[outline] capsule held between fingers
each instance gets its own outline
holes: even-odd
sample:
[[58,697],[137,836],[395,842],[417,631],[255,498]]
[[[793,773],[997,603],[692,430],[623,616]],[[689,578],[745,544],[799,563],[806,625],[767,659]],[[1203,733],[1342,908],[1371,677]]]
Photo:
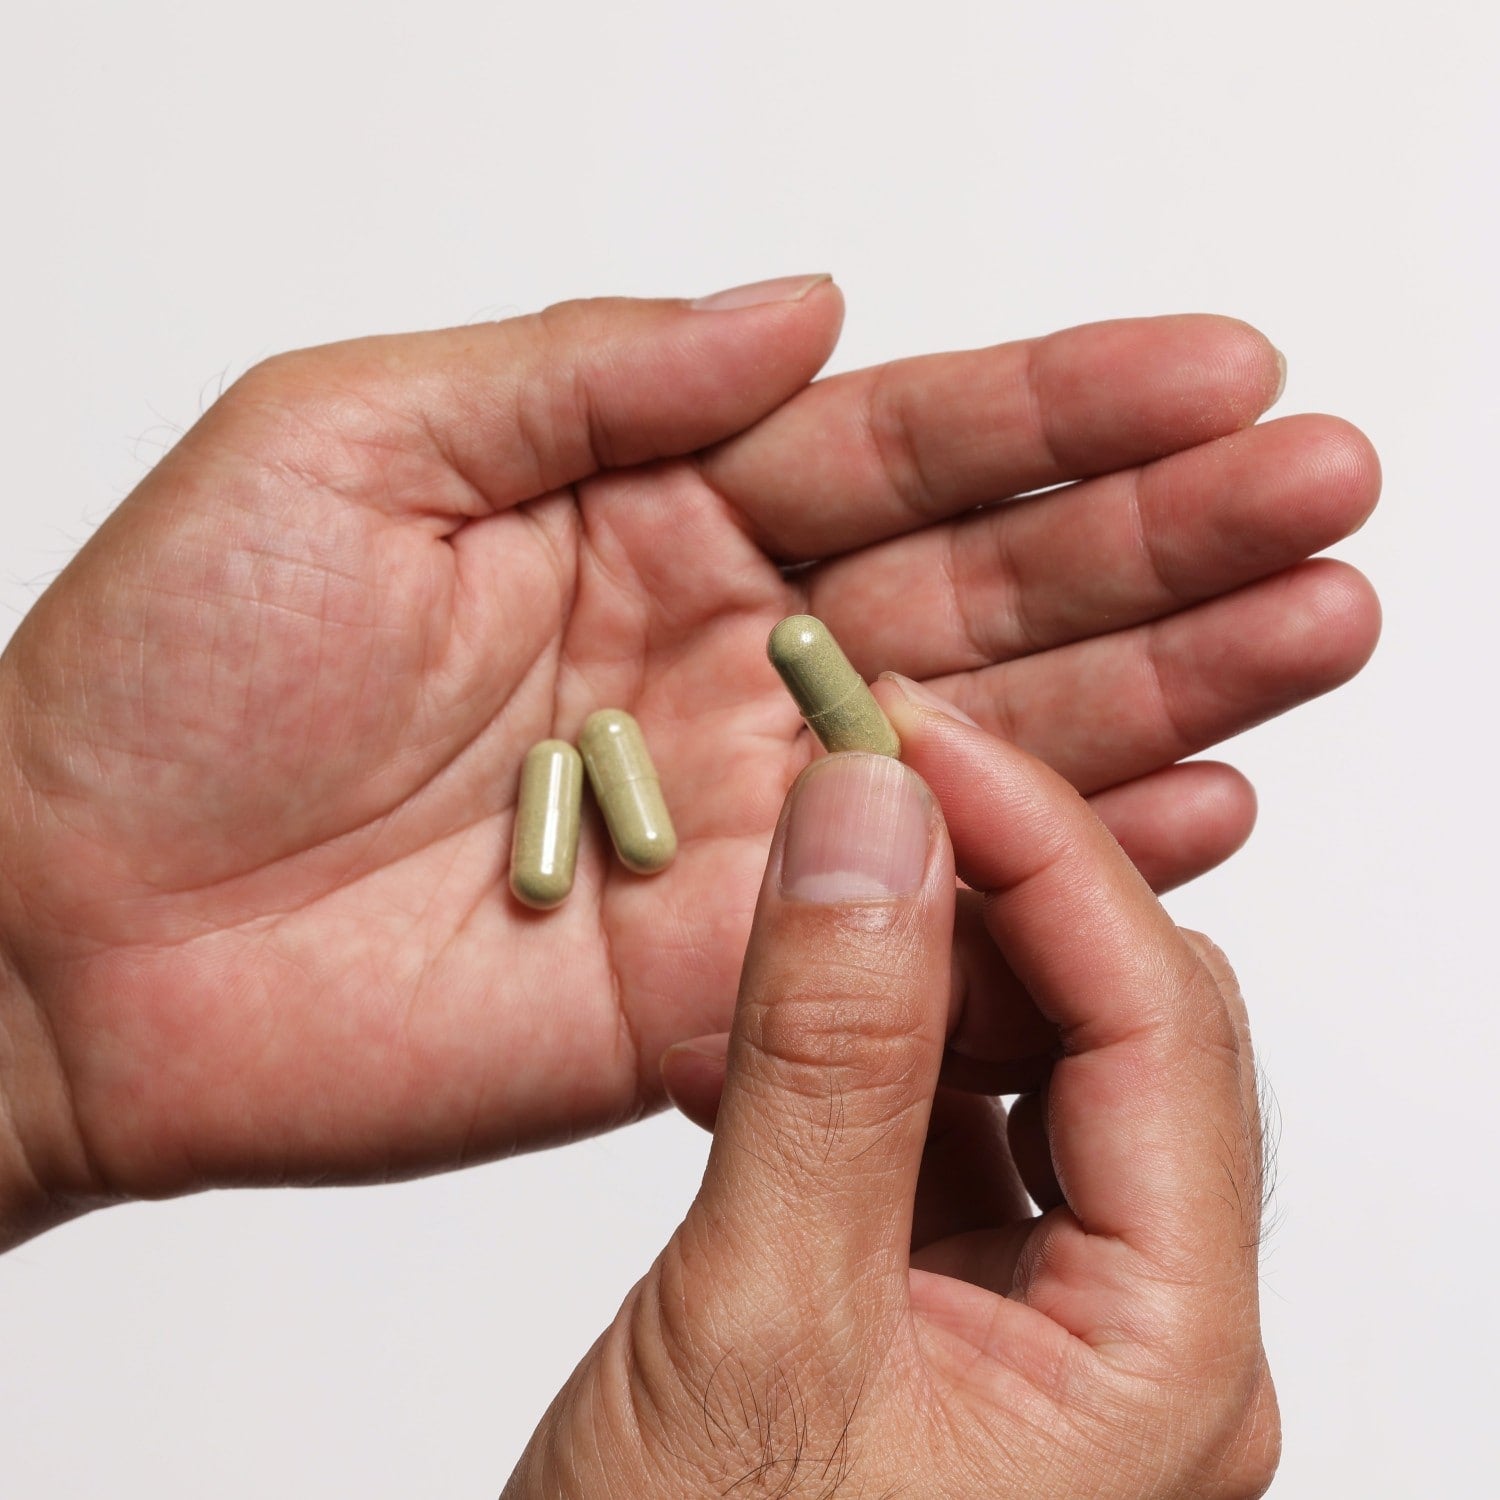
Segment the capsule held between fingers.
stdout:
[[588,716],[578,743],[590,782],[619,857],[626,867],[638,874],[654,874],[666,868],[676,856],[677,841],[655,768],[639,726],[631,715],[620,709],[602,709]]
[[523,763],[514,822],[509,885],[518,900],[531,907],[544,910],[557,906],[570,892],[574,878],[580,826],[583,771],[579,752],[565,741],[550,738],[532,746]]
[[829,752],[858,750],[900,757],[900,739],[866,684],[823,623],[811,615],[795,615],[782,620],[773,628],[768,641],[768,654],[810,728]]

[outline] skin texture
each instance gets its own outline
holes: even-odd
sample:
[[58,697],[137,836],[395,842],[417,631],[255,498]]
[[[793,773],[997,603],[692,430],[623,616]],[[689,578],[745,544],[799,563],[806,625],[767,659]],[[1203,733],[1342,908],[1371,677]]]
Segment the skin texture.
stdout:
[[[773,623],[803,609],[824,618],[866,676],[888,667],[930,681],[1088,794],[1149,880],[1164,888],[1224,859],[1249,833],[1254,798],[1232,770],[1176,760],[1345,680],[1367,658],[1379,626],[1369,586],[1340,564],[1306,559],[1359,525],[1375,501],[1379,474],[1367,442],[1342,421],[1307,416],[1250,428],[1278,389],[1278,361],[1263,336],[1232,320],[1194,316],[1100,324],[1017,344],[897,363],[809,384],[833,347],[843,312],[838,289],[817,278],[726,309],[615,299],[571,304],[503,323],[344,344],[276,357],[240,379],[110,517],[22,623],[0,665],[0,1232],[15,1240],[90,1204],[221,1184],[377,1180],[461,1164],[610,1127],[662,1102],[657,1060],[670,1043],[727,1026],[767,844],[786,788],[811,756],[810,739],[763,653]],[[620,868],[591,816],[570,901],[553,913],[529,912],[506,891],[505,868],[521,757],[541,737],[574,738],[588,713],[611,703],[639,718],[674,806],[681,849],[672,871],[645,881]],[[961,928],[955,985],[981,982],[989,964],[979,928]],[[982,511],[974,507],[1069,481],[1072,487]]]
[[[1279,1458],[1278,1411],[1261,1341],[1256,1291],[1263,1152],[1245,1007],[1225,959],[1207,940],[1178,930],[1105,828],[1066,782],[1012,745],[881,685],[912,770],[871,754],[838,755],[803,774],[771,850],[726,1049],[714,1042],[721,1095],[705,1180],[683,1223],[554,1403],[506,1490],[505,1498],[763,1495],[1241,1500],[1265,1493]],[[1059,1042],[1045,1090],[1018,1105],[1008,1128],[996,1102],[939,1087],[943,1048],[957,1023],[948,1006],[956,872],[983,900],[982,929]],[[809,881],[809,848],[831,868],[865,868],[875,829],[899,850],[914,810],[924,839],[915,888]],[[697,1045],[668,1053],[669,1077]]]

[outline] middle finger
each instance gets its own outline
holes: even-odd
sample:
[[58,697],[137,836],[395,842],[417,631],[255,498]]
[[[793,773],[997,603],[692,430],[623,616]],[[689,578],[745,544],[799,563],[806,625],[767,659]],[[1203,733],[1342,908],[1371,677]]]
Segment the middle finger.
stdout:
[[1280,571],[1347,536],[1365,520],[1379,493],[1379,464],[1365,436],[1337,418],[1302,415],[1267,424],[1147,464],[1012,503],[984,509],[827,562],[807,574],[808,611],[823,619],[867,675],[885,668],[918,678],[981,668],[1154,619]]
[[968,712],[980,724],[1046,761],[1086,794],[1152,773],[1336,687],[1358,671],[1372,652],[1379,632],[1380,608],[1369,583],[1354,569],[1328,559],[1316,559],[1179,614],[1020,660],[935,680],[930,688]]

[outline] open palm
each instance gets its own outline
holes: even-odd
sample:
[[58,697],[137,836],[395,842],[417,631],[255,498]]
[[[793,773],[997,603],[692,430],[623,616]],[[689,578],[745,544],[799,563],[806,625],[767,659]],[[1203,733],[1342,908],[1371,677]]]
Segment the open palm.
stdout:
[[[83,1190],[162,1194],[212,1182],[365,1179],[431,1169],[600,1128],[647,1110],[659,1099],[657,1059],[670,1042],[726,1027],[772,824],[809,741],[764,657],[764,636],[781,615],[808,608],[826,619],[861,668],[923,679],[1069,776],[1159,887],[1193,875],[1236,848],[1254,815],[1250,791],[1228,768],[1174,762],[1349,676],[1374,643],[1375,606],[1357,573],[1305,559],[1362,521],[1378,483],[1364,439],[1332,419],[1296,418],[1247,431],[1277,387],[1274,353],[1258,334],[1226,319],[1180,318],[1097,325],[1029,343],[899,363],[809,384],[838,334],[839,294],[822,281],[767,301],[704,311],[677,302],[582,302],[504,324],[334,346],[270,361],[239,382],[108,521],[23,624],[4,659],[0,711],[11,750],[4,788],[4,931],[38,1028],[54,1051]],[[518,763],[537,738],[570,735],[601,705],[629,708],[651,743],[682,844],[675,866],[651,880],[623,871],[597,826],[586,828],[573,897],[544,915],[513,901],[504,875]],[[991,502],[1080,481],[1003,507]]]

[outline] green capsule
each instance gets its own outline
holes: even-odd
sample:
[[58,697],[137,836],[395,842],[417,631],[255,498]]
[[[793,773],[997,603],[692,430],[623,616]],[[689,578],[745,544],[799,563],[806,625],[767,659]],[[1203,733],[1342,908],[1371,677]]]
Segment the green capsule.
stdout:
[[549,909],[561,903],[570,892],[574,878],[581,816],[582,764],[578,751],[565,741],[550,738],[532,746],[523,763],[512,840],[510,886],[518,900],[536,909]]
[[632,872],[652,875],[666,868],[676,856],[677,840],[654,766],[637,721],[622,709],[602,709],[588,716],[578,741],[587,773],[619,858]]
[[771,630],[767,652],[811,729],[829,752],[857,750],[900,757],[900,739],[866,684],[823,623],[810,615],[795,615],[782,620]]

